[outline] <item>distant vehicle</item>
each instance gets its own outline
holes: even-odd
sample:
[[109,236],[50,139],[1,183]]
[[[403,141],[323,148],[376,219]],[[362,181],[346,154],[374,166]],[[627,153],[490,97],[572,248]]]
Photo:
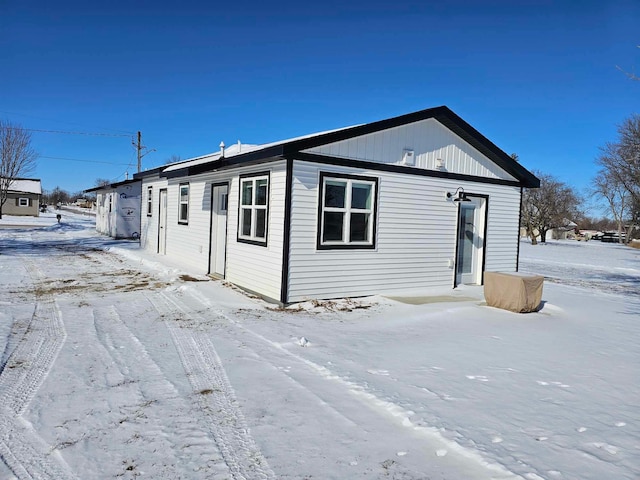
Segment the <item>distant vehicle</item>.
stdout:
[[607,232],[603,233],[600,239],[602,242],[609,243],[624,243],[626,239],[626,237],[625,233],[619,234],[617,233],[619,232]]

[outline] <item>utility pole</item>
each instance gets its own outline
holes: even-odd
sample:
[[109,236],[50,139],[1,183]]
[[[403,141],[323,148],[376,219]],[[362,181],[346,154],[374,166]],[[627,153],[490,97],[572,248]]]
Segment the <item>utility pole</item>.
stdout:
[[146,146],[142,145],[141,138],[141,133],[139,130],[137,133],[137,142],[132,142],[132,143],[136,149],[137,153],[137,172],[140,173],[141,171],[141,161],[143,157],[152,152],[156,150],[154,149],[148,150]]

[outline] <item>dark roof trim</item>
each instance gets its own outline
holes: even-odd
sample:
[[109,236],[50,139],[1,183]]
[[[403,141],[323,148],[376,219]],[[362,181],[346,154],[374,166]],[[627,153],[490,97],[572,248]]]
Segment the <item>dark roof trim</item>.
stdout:
[[[299,157],[298,152],[323,145],[373,133],[431,118],[436,120],[472,146],[517,180],[516,184],[523,187],[536,188],[540,185],[539,179],[507,154],[446,106],[440,106],[400,116],[371,123],[342,129],[295,140],[286,141],[267,148],[241,154],[235,156],[184,168],[160,175],[168,177],[190,176],[230,167],[237,165],[255,162],[259,160],[270,161],[287,157]],[[134,175],[135,179],[159,170],[155,170]]]
[[83,190],[84,193],[88,193],[96,191],[105,189],[116,188],[120,186],[132,183],[139,182],[140,180],[141,179],[133,178],[135,179],[131,179],[119,182],[106,185],[99,186],[88,189]]
[[300,152],[295,157],[296,160],[306,161],[314,163],[342,166],[379,171],[398,173],[420,176],[450,179],[480,183],[513,186],[521,186],[518,181],[468,175],[435,170],[431,170],[392,164],[386,164],[341,158]]
[[135,173],[133,174],[133,178],[134,180],[139,179],[137,180],[144,178],[155,175],[161,174],[161,173],[164,169],[168,167],[168,165],[162,165],[164,166],[157,167],[153,169]]

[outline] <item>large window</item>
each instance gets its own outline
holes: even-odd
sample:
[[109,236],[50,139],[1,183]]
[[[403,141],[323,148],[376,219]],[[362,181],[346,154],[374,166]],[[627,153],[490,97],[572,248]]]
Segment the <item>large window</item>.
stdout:
[[183,224],[188,224],[189,204],[189,184],[188,183],[184,184],[179,184],[179,206],[178,223]]
[[240,195],[238,240],[261,245],[266,246],[267,238],[268,201],[269,193],[269,174],[258,174],[253,176],[245,176],[240,178]]
[[366,177],[321,173],[320,187],[318,249],[349,248],[374,248],[375,216],[375,205],[377,186],[377,179]]
[[153,192],[152,187],[148,187],[147,190],[147,203],[146,201],[147,208],[146,206],[147,212],[147,216],[152,216],[153,206]]

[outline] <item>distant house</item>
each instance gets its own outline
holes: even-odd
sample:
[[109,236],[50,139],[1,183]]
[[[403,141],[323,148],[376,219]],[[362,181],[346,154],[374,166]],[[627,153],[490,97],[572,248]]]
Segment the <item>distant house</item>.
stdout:
[[85,190],[86,193],[96,193],[96,231],[115,238],[138,238],[140,234],[141,182],[137,180],[128,180],[120,182],[101,186]]
[[41,179],[33,179],[19,178],[12,181],[7,194],[7,200],[2,209],[3,215],[28,216],[39,217],[39,206],[42,193],[41,183]]
[[215,153],[142,172],[133,176],[142,182],[141,247],[168,256],[201,273],[220,278],[279,303],[286,304],[312,298],[324,299],[378,294],[397,295],[427,295],[432,289],[467,284],[483,285],[484,271],[514,272],[518,269],[520,201],[523,187],[538,187],[540,180],[448,108],[441,106],[367,124],[261,145],[232,145]]

